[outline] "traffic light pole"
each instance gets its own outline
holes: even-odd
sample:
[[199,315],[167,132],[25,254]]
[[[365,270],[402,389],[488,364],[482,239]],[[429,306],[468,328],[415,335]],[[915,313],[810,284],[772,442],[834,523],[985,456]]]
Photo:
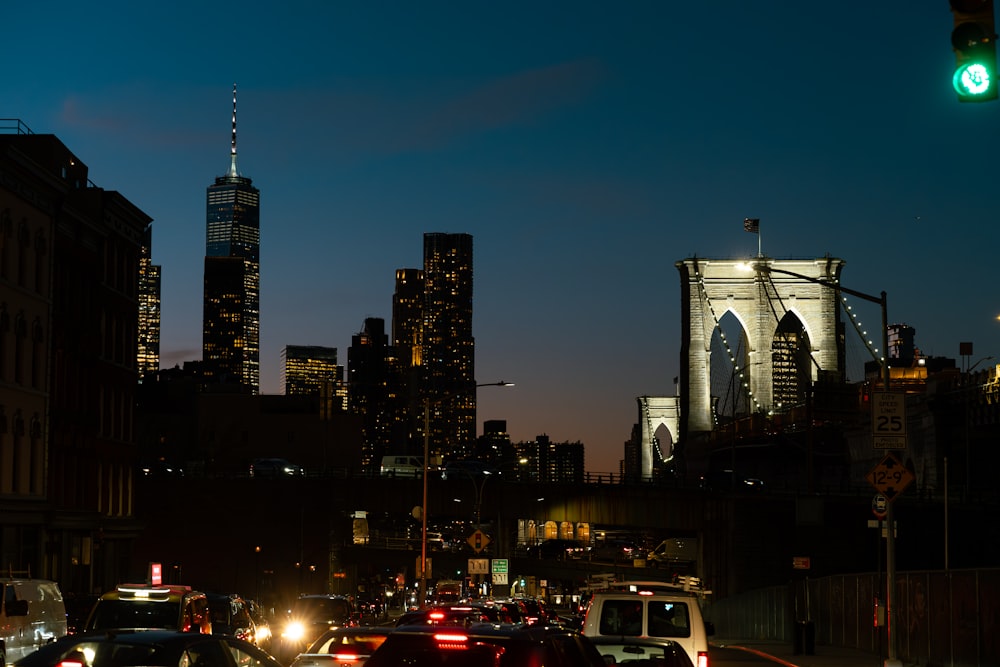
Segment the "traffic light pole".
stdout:
[[[882,381],[884,392],[890,391],[890,375],[888,359],[888,337],[887,296],[884,290],[878,297],[844,287],[837,283],[769,266],[761,259],[755,266],[758,273],[777,273],[787,275],[831,288],[838,293],[843,292],[867,301],[880,304],[881,313],[881,340],[883,353],[882,370]],[[893,605],[895,601],[895,550],[893,504],[890,500],[887,505],[886,521],[887,525],[886,550],[885,624],[886,630],[887,656],[885,667],[902,667],[902,663],[897,659],[894,633],[892,628],[893,618]]]

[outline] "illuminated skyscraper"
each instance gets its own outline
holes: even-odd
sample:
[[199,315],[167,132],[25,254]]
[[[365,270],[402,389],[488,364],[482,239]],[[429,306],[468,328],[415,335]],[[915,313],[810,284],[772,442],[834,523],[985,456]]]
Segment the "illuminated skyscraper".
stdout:
[[240,174],[237,165],[236,122],[236,89],[234,85],[230,168],[226,175],[215,178],[214,185],[207,188],[207,229],[204,280],[203,359],[206,377],[222,382],[240,383],[255,394],[259,392],[259,362],[260,278],[259,255],[260,228],[259,213],[259,190],[252,185],[251,179]]
[[473,238],[468,234],[426,233],[424,237],[424,301],[422,345],[423,393],[430,410],[429,444],[431,452],[452,458],[463,458],[472,452],[476,434],[476,391],[474,343],[472,332],[473,298]]
[[321,395],[325,387],[329,387],[336,394],[337,388],[342,384],[342,368],[337,366],[337,348],[317,346],[300,346],[290,345],[283,348],[281,354],[281,393],[285,395]]
[[139,326],[137,346],[137,370],[140,383],[145,377],[153,375],[159,370],[161,282],[161,266],[152,264],[151,256],[152,228],[148,224],[144,232],[139,263],[139,289],[138,293],[139,305]]

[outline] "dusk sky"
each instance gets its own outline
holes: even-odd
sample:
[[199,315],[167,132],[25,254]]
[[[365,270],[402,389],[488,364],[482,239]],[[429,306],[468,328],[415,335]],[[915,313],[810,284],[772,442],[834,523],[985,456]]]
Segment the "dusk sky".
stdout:
[[952,89],[951,15],[947,1],[791,3],[774,0],[702,2],[436,2],[187,2],[17,2],[4,7],[4,72],[0,80],[0,118],[19,118],[36,134],[54,134],[88,166],[95,185],[118,191],[153,218],[153,262],[162,266],[162,368],[200,358],[206,188],[228,170],[232,87],[237,84],[239,170],[261,190],[261,380],[263,393],[278,393],[280,350],[285,345],[336,346],[341,365],[365,317],[383,317],[389,327],[396,268],[421,267],[424,232],[470,233],[474,238],[474,326],[477,382],[511,381],[516,387],[479,389],[479,421],[505,418],[512,440],[583,441],[588,471],[616,472],[643,395],[673,395],[680,366],[680,279],[674,262],[688,257],[727,258],[756,255],[757,237],[742,230],[744,217],[760,218],[763,254],[778,258],[841,257],[843,285],[871,295],[887,292],[889,321],[911,324],[923,353],[959,359],[959,342],[974,342],[972,362],[1000,352],[1000,301],[997,287],[1000,103],[959,104]]

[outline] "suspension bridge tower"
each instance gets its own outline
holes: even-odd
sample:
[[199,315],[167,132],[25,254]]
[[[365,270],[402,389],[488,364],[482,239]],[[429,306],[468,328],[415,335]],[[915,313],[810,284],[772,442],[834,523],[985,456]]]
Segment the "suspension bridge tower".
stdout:
[[[726,356],[713,366],[729,364],[747,398],[751,411],[770,413],[798,389],[800,393],[824,371],[844,375],[844,347],[837,286],[844,261],[832,257],[780,260],[759,256],[749,261],[690,258],[675,263],[681,276],[682,330],[680,388],[680,435],[683,441],[713,429],[716,422],[715,407],[719,398],[712,393],[713,336],[718,334],[714,353]],[[738,324],[739,335],[726,337],[719,321],[729,313]]]

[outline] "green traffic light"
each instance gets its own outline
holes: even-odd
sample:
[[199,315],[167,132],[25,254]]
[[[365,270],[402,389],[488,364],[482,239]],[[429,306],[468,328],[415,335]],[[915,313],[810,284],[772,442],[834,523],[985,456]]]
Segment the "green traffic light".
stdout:
[[955,90],[961,97],[970,98],[982,98],[990,94],[996,86],[991,70],[981,63],[971,62],[958,67],[953,76],[953,86]]

